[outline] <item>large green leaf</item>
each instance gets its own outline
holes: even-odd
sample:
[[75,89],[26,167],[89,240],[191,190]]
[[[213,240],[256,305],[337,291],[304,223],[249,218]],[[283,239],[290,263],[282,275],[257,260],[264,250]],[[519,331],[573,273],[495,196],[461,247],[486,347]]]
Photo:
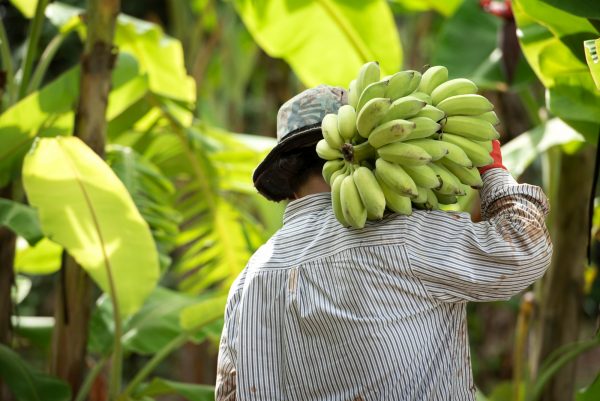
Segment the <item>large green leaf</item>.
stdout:
[[[74,67],[61,75],[55,80],[38,91],[32,93],[20,101],[0,115],[0,186],[5,185],[8,180],[16,176],[20,170],[20,164],[24,155],[30,147],[35,137],[44,136],[70,135],[72,133],[74,117],[73,108],[76,104],[79,94],[79,67]],[[107,111],[108,117],[117,116],[143,95],[146,91],[144,78],[139,77],[140,71],[136,59],[130,55],[122,54],[118,58],[112,77],[112,90],[109,96],[109,106]]]
[[391,2],[399,6],[402,10],[409,11],[416,11],[420,12],[425,11],[434,10],[447,17],[452,16],[463,2],[463,0],[392,0]]
[[547,3],[555,7],[563,10],[567,12],[581,17],[588,18],[600,19],[600,3],[595,0],[541,0],[542,2]]
[[119,48],[121,52],[128,52],[134,55],[140,64],[142,72],[148,74],[148,84],[151,91],[160,95],[192,103],[196,98],[195,82],[192,77],[188,76],[185,67],[182,45],[179,41],[164,34],[162,30],[158,25],[137,19],[121,14],[118,18],[118,22],[115,33],[115,43]]
[[533,70],[548,90],[547,98],[550,111],[563,119],[579,120],[600,123],[600,95],[595,86],[586,64],[583,44],[584,40],[597,38],[598,30],[586,19],[573,15],[542,2],[531,0],[514,0],[513,9],[519,30],[519,38],[524,53]]
[[144,159],[131,148],[118,145],[110,145],[107,149],[106,160],[128,190],[143,218],[149,225],[156,243],[161,263],[161,270],[165,271],[171,262],[170,252],[176,247],[175,239],[179,231],[178,223],[182,220],[179,212],[174,208],[175,194],[175,189],[173,185],[154,164]]
[[194,332],[205,326],[209,323],[219,318],[223,315],[228,296],[225,294],[219,294],[217,293],[193,305],[185,307],[180,314],[180,324],[183,329],[187,331]]
[[15,233],[23,237],[32,245],[36,243],[43,238],[43,234],[41,230],[38,218],[35,210],[28,206],[11,200],[0,198],[0,226],[6,226]]
[[400,69],[402,64],[402,54],[399,37],[389,5],[383,0],[293,0],[271,1],[236,0],[235,5],[241,17],[258,44],[272,57],[284,58],[306,86],[314,86],[322,83],[347,87],[363,63],[374,60],[379,61],[384,74],[391,74]]
[[30,203],[38,209],[43,230],[48,237],[63,246],[91,276],[105,292],[109,292],[111,280],[114,286],[118,304],[123,315],[129,315],[138,309],[155,286],[159,275],[158,258],[155,245],[147,224],[140,215],[125,187],[104,161],[76,137],[41,138],[25,159],[23,169],[23,181]]
[[68,401],[71,399],[70,394],[70,387],[64,382],[54,377],[34,370],[15,352],[3,344],[0,344],[0,377],[12,392],[17,401]]
[[177,382],[160,378],[154,378],[151,382],[143,387],[136,395],[136,397],[154,397],[164,395],[173,394],[178,395],[189,401],[214,401],[214,387],[205,385]]
[[[464,1],[456,13],[443,24],[436,40],[437,45],[431,61],[431,65],[443,65],[447,67],[452,78],[467,77],[475,81],[481,87],[494,88],[506,81],[499,65],[502,55],[497,46],[499,30],[502,22],[497,18],[484,12],[476,1]],[[468,45],[464,43],[466,30],[470,33]]]
[[29,19],[33,18],[37,6],[38,0],[9,0],[25,17]]

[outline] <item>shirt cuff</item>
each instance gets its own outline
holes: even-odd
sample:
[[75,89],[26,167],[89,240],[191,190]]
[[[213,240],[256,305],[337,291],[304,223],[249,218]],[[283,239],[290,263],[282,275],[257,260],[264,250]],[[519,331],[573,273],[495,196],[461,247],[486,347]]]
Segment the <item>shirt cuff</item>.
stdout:
[[515,179],[511,176],[509,172],[503,169],[495,168],[487,171],[482,175],[483,186],[480,192],[481,201],[482,217],[486,220],[488,211],[493,202],[505,197],[523,197],[537,205],[544,215],[547,215],[549,211],[549,204],[546,196],[540,187],[527,184],[518,184]]

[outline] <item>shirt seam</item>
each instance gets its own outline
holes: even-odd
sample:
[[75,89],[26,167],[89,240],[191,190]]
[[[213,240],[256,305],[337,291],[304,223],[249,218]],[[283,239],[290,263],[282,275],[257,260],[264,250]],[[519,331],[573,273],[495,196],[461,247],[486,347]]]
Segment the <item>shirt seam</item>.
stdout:
[[298,264],[290,264],[284,267],[255,266],[254,268],[256,272],[271,271],[282,271],[289,270],[295,267],[301,266],[305,266],[314,262],[318,260],[329,258],[346,251],[350,249],[361,248],[367,248],[375,246],[400,246],[405,247],[404,241],[400,240],[383,240],[375,245],[371,243],[364,244],[358,245],[351,245],[336,249],[335,251],[328,252],[316,257],[305,259],[302,263]]

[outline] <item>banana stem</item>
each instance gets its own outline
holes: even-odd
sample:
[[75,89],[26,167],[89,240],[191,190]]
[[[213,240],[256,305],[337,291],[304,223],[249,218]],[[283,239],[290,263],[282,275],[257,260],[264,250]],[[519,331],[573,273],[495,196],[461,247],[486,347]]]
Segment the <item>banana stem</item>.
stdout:
[[376,154],[375,147],[371,146],[369,142],[364,142],[358,145],[349,145],[353,148],[352,150],[353,156],[351,161],[357,164],[367,159],[374,158]]

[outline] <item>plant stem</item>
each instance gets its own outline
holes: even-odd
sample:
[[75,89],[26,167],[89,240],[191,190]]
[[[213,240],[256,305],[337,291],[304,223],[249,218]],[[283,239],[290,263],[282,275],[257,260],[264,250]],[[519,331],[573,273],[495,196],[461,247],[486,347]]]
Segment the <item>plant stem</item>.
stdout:
[[35,15],[32,21],[28,35],[28,44],[25,59],[22,70],[18,99],[22,99],[26,95],[30,77],[33,67],[33,63],[36,55],[43,24],[45,18],[44,13],[49,0],[39,0],[36,7]]
[[[11,55],[10,46],[4,26],[2,18],[0,18],[0,56],[2,60],[2,67],[6,74],[6,87],[8,95],[8,104],[6,108],[10,107],[14,101],[14,68],[12,59]],[[4,110],[3,109],[0,104],[0,111]]]
[[191,333],[187,332],[183,332],[172,340],[161,349],[148,361],[127,386],[120,397],[125,399],[135,391],[142,382],[169,354],[187,342]]
[[108,356],[104,356],[102,359],[98,361],[94,367],[89,372],[80,388],[78,393],[74,401],[85,401],[88,394],[95,379],[104,367],[108,360]]
[[34,72],[27,88],[26,94],[29,94],[39,88],[43,78],[44,77],[49,65],[53,59],[56,53],[68,35],[78,27],[75,24],[65,31],[58,34],[53,38],[45,49]]

